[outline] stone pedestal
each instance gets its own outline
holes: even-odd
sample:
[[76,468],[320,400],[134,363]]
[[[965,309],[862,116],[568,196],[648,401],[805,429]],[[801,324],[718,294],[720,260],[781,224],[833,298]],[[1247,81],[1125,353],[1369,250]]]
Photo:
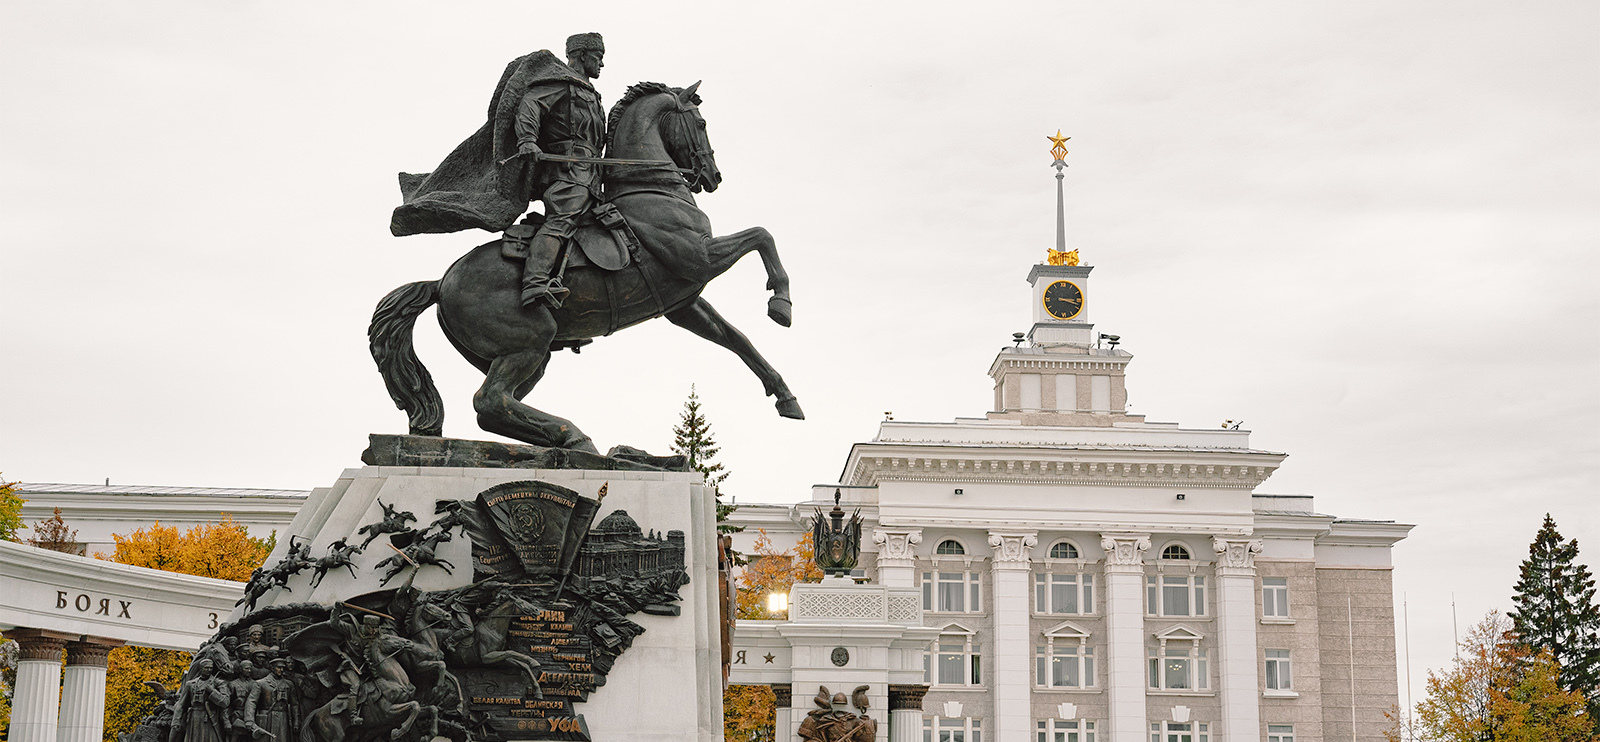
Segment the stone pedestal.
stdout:
[[62,652],[68,640],[78,638],[74,635],[37,629],[21,629],[7,632],[7,637],[18,642],[19,648],[15,687],[13,691],[11,718],[8,737],[11,742],[56,742],[62,671]]
[[[644,530],[662,534],[676,530],[686,534],[684,564],[691,581],[679,589],[681,615],[628,614],[645,630],[617,660],[601,685],[575,707],[585,718],[592,740],[611,742],[712,742],[722,739],[721,668],[714,491],[694,472],[387,466],[368,466],[347,470],[332,486],[314,490],[267,562],[273,565],[285,556],[292,541],[309,545],[311,555],[322,556],[333,542],[345,537],[358,546],[365,538],[356,534],[362,526],[382,520],[382,505],[416,514],[418,529],[435,520],[437,501],[474,500],[480,492],[512,481],[535,480],[555,484],[594,500],[603,484],[608,489],[593,522],[598,523],[622,509]],[[289,577],[288,585],[265,593],[256,607],[280,606],[309,601],[326,605],[380,589],[377,562],[396,554],[385,535],[353,557],[355,577],[342,567],[328,572],[317,588],[311,588],[312,570]],[[473,582],[472,539],[460,535],[440,545],[436,555],[454,564],[453,574],[431,565],[416,571],[414,585],[421,590],[445,590]],[[406,579],[404,575],[385,587],[397,587]],[[244,615],[242,606],[231,619]]]
[[1109,706],[1109,732],[1105,738],[1111,742],[1143,742],[1146,738],[1146,657],[1144,642],[1144,578],[1143,555],[1150,547],[1149,535],[1116,533],[1102,535],[1102,546],[1106,554],[1105,563],[1106,578],[1107,689]]
[[105,686],[108,652],[123,642],[112,640],[91,639],[87,641],[70,642],[66,646],[66,664],[62,686],[62,696],[56,742],[101,742],[103,735],[105,708]]

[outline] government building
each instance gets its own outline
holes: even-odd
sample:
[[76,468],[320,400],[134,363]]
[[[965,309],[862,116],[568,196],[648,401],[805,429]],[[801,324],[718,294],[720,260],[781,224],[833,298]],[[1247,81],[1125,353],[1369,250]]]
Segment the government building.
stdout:
[[[875,439],[852,445],[839,482],[815,486],[811,501],[795,505],[740,505],[731,521],[746,528],[735,545],[748,553],[762,531],[783,551],[795,545],[837,491],[846,510],[860,510],[866,525],[858,580],[917,591],[923,625],[938,629],[924,656],[921,742],[1311,742],[1382,739],[1398,700],[1390,550],[1412,527],[1392,522],[1343,518],[1319,512],[1311,496],[1257,492],[1287,455],[1251,447],[1248,430],[1186,428],[1126,412],[1128,368],[1133,356],[1091,324],[1090,266],[1073,264],[1075,255],[1051,250],[1052,262],[1028,267],[1033,329],[992,359],[993,406],[985,415],[946,422],[883,421]],[[778,691],[791,700],[795,720],[810,706],[809,688]],[[791,728],[777,742],[794,742]]]

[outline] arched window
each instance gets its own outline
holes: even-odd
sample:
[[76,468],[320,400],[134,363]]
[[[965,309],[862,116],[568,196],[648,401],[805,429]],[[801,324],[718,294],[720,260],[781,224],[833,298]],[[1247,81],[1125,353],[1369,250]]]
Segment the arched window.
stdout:
[[1188,550],[1183,545],[1173,544],[1164,548],[1161,555],[1161,559],[1166,560],[1188,560],[1191,558]]
[[1050,550],[1048,557],[1058,559],[1075,559],[1079,558],[1079,552],[1073,544],[1066,542],[1061,542],[1053,545]]
[[965,555],[964,547],[958,542],[952,539],[947,539],[942,541],[936,546],[935,553],[941,555]]

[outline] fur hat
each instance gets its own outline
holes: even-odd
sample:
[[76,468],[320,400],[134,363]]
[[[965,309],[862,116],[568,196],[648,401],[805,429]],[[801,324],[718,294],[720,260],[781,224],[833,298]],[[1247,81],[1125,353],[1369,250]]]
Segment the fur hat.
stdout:
[[598,51],[603,53],[605,50],[602,38],[599,33],[581,33],[570,36],[566,41],[566,52],[569,56],[580,51]]

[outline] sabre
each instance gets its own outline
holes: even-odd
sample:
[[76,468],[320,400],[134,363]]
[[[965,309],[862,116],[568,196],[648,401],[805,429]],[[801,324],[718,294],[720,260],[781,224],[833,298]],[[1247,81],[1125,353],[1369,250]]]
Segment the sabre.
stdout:
[[497,162],[502,166],[520,157],[532,157],[536,160],[582,164],[634,166],[641,166],[654,167],[684,174],[692,174],[694,170],[677,167],[672,161],[657,160],[617,159],[537,154],[529,152],[516,154]]

